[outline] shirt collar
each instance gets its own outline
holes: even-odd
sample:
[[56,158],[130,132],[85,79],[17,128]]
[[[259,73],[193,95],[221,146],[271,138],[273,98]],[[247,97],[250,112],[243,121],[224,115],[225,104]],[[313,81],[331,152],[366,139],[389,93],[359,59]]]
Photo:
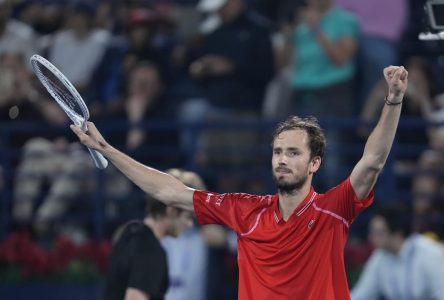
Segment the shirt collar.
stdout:
[[[302,215],[309,207],[312,203],[317,193],[315,192],[313,187],[311,187],[309,192],[302,202],[298,205],[292,214],[292,215],[296,215],[298,217]],[[280,224],[285,223],[285,221],[279,209],[279,196],[280,195],[276,194],[273,196],[274,204],[274,209],[273,216],[276,222],[276,223]]]

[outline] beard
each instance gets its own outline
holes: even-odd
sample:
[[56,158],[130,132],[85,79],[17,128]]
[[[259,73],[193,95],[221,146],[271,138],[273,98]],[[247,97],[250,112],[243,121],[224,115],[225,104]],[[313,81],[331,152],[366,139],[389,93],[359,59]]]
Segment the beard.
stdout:
[[278,189],[279,192],[285,194],[290,194],[297,190],[301,189],[306,182],[308,177],[307,175],[297,178],[296,178],[292,181],[285,181],[282,179],[276,178],[278,177],[274,174],[273,173],[274,180]]

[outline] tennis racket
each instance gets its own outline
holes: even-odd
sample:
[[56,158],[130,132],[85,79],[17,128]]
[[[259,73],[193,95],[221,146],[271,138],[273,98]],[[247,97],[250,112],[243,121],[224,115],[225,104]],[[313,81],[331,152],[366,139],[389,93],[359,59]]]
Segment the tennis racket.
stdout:
[[[79,93],[71,83],[54,65],[44,58],[38,55],[33,55],[30,59],[32,66],[34,72],[40,81],[49,93],[56,101],[72,121],[76,125],[82,128],[83,132],[87,132],[87,121],[89,118],[89,111],[85,103]],[[102,169],[106,168],[109,162],[98,152],[89,148],[88,149],[91,155],[97,168]]]

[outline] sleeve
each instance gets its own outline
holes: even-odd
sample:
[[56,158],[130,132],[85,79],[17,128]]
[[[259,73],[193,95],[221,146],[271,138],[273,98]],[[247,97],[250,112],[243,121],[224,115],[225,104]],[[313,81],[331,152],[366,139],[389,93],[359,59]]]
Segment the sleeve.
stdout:
[[139,240],[132,245],[134,251],[130,263],[130,270],[127,287],[134,288],[144,292],[152,297],[161,293],[163,285],[163,281],[166,276],[168,276],[165,261],[159,258],[164,256],[152,247],[149,250],[146,244],[142,244]]
[[359,200],[352,186],[349,177],[347,179],[337,186],[333,188],[326,192],[324,196],[317,201],[317,205],[324,209],[334,213],[340,216],[345,219],[348,223],[352,223],[355,218],[366,208],[372,204],[374,200],[374,191],[371,192],[365,199]]
[[378,271],[380,263],[380,256],[377,249],[368,260],[361,275],[359,280],[354,287],[351,292],[351,300],[375,300],[379,299],[380,291]]
[[264,207],[264,204],[270,204],[263,197],[246,194],[238,193],[219,194],[201,191],[195,191],[193,195],[193,203],[196,217],[200,225],[213,224],[218,224],[227,226],[237,233],[246,231],[249,225],[251,220],[255,219],[257,215],[257,211]]

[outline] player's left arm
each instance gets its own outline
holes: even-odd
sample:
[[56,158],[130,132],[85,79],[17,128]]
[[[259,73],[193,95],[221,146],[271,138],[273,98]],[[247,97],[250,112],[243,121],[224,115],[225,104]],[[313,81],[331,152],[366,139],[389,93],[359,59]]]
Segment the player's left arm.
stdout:
[[378,122],[367,140],[362,158],[358,162],[351,173],[350,180],[352,186],[359,200],[365,199],[369,194],[373,188],[379,175],[385,164],[393,143],[400,117],[403,98],[407,88],[408,82],[408,72],[403,67],[391,66],[384,69],[384,76],[388,86],[388,94]]

